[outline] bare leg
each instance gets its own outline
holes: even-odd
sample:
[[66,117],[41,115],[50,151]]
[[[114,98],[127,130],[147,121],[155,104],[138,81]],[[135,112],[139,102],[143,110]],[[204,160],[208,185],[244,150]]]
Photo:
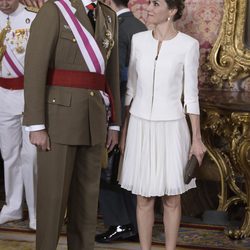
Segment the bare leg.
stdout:
[[166,246],[166,250],[175,250],[177,241],[179,227],[180,223],[181,213],[181,204],[180,195],[177,195],[173,196],[166,196],[162,197],[163,204],[164,210],[164,219],[163,217],[164,223],[165,232]]
[[154,197],[146,198],[148,197],[143,197],[138,195],[137,198],[137,219],[139,236],[140,240],[141,250],[149,250],[151,249],[152,235],[152,229],[154,222],[154,205],[155,199]]

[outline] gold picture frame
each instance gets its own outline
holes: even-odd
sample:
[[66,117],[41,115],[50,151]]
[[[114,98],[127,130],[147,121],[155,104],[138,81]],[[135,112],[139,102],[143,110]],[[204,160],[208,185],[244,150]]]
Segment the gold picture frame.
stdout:
[[232,84],[234,81],[242,79],[250,75],[250,50],[249,45],[250,41],[250,37],[246,37],[246,35],[249,35],[249,24],[247,25],[250,19],[250,0],[224,0],[224,13],[220,30],[218,38],[213,47],[210,53],[209,58],[209,67],[212,71],[211,82],[219,87],[223,87],[224,83],[228,82]]

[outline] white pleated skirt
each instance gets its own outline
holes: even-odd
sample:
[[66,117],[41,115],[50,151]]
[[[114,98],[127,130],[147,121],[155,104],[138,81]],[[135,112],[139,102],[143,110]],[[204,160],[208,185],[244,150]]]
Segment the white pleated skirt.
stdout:
[[127,133],[126,144],[121,172],[119,178],[119,182],[122,188],[132,191],[132,193],[146,197],[162,196],[167,195],[177,195],[183,193],[188,190],[196,187],[194,178],[188,185],[184,184],[183,176],[188,157],[190,146],[190,135],[187,123],[185,118],[171,121],[155,121],[145,120],[132,115],[131,114]]

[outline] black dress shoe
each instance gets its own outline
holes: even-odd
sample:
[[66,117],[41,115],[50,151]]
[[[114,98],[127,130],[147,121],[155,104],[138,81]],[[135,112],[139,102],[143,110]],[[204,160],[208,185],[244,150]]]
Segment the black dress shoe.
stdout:
[[133,236],[137,235],[134,231],[134,227],[130,224],[126,225],[110,226],[107,232],[95,236],[95,241],[101,243],[109,243],[115,240],[122,239],[126,239]]

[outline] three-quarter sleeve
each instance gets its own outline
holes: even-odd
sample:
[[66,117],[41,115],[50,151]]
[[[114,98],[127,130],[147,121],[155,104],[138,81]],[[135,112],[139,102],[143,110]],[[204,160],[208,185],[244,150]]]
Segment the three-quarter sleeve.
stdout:
[[128,70],[128,76],[127,89],[125,99],[125,106],[129,106],[136,93],[137,74],[136,67],[136,58],[134,36],[132,38],[131,45],[131,49],[129,65]]
[[199,115],[200,113],[199,105],[198,88],[198,78],[199,56],[199,45],[198,41],[195,40],[185,57],[184,74],[184,108],[186,113]]

